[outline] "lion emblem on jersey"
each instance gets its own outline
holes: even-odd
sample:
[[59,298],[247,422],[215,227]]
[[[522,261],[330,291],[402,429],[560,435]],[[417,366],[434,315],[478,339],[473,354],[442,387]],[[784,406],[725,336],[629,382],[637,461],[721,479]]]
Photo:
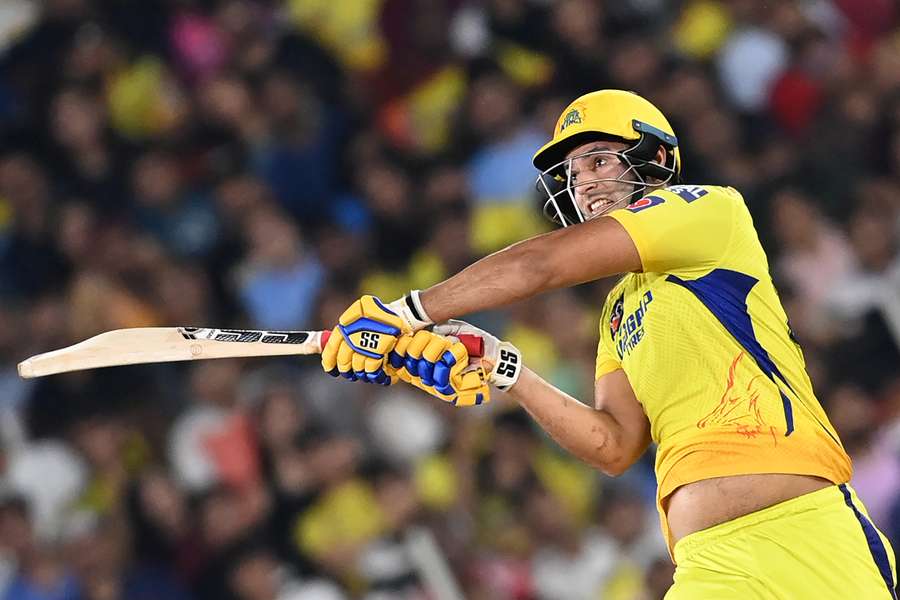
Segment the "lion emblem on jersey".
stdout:
[[614,340],[622,323],[624,312],[624,295],[620,295],[614,304],[612,308],[609,325],[611,336]]
[[737,372],[742,359],[746,356],[744,352],[740,352],[730,366],[724,392],[716,407],[696,424],[698,428],[719,427],[747,438],[755,438],[761,435],[772,435],[773,443],[777,445],[776,428],[768,423],[759,403],[759,398],[764,393],[762,381],[766,378],[761,374],[755,375],[745,384],[737,382]]

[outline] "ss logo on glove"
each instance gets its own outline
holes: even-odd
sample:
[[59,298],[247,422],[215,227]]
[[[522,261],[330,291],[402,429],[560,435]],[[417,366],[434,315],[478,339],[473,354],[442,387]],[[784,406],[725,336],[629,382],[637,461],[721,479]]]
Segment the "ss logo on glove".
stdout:
[[515,353],[507,351],[506,349],[501,349],[500,354],[500,360],[495,370],[495,373],[500,376],[513,377],[517,371],[518,365],[518,357]]
[[380,340],[380,336],[378,333],[367,331],[363,331],[361,334],[360,345],[361,347],[371,349],[377,349]]

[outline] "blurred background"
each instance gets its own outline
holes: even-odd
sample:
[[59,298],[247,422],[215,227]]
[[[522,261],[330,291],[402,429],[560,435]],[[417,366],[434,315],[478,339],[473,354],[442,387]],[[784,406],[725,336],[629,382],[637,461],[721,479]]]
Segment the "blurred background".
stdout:
[[[2,0],[0,17],[0,598],[7,600],[296,600],[436,598],[428,582],[451,579],[465,599],[661,599],[673,575],[655,517],[652,451],[618,480],[604,477],[568,457],[501,396],[488,406],[459,411],[404,386],[385,389],[336,381],[322,374],[316,358],[232,360],[110,369],[29,381],[16,377],[16,361],[110,329],[162,325],[297,329],[327,328],[362,291],[392,300],[410,288],[427,287],[494,249],[549,228],[540,217],[530,156],[548,138],[560,110],[577,95],[606,86],[635,90],[666,112],[680,139],[687,183],[735,185],[746,197],[817,391],[855,462],[854,485],[877,523],[900,548],[900,5],[893,0],[122,0]],[[600,281],[472,318],[474,322],[518,344],[532,368],[578,398],[590,401],[600,307],[612,282]]]

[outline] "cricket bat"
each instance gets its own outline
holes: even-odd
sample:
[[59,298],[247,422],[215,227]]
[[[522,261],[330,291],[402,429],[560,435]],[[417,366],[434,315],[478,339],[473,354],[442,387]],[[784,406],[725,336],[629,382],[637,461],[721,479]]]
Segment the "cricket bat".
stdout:
[[[73,371],[115,366],[151,363],[241,357],[320,354],[330,335],[331,331],[279,331],[177,327],[150,327],[112,330],[67,347],[30,357],[18,364],[18,372],[21,378],[32,378]],[[483,340],[478,336],[464,335],[459,337],[466,347],[470,356],[481,356],[483,352]]]

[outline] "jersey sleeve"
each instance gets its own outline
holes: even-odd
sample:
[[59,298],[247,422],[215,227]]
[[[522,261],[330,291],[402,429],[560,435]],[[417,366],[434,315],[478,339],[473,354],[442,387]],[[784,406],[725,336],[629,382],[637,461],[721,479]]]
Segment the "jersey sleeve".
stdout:
[[622,368],[621,364],[617,357],[607,348],[602,335],[598,346],[595,370],[595,380],[615,370]]
[[626,230],[637,248],[645,272],[672,273],[694,277],[702,275],[717,267],[727,251],[734,225],[733,213],[737,202],[744,202],[739,194],[732,189],[709,186],[672,186],[665,189],[655,191],[627,207],[612,212],[608,215],[619,222]]

